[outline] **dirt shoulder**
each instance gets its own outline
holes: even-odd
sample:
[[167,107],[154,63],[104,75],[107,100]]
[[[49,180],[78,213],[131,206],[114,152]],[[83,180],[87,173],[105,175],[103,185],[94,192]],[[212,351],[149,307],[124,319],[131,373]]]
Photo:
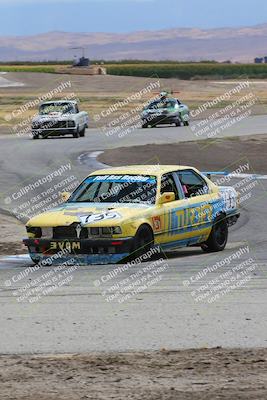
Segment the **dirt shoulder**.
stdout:
[[99,156],[98,161],[113,166],[140,164],[176,164],[193,166],[203,171],[227,170],[231,172],[241,165],[249,164],[249,170],[243,171],[245,173],[267,173],[267,165],[266,161],[267,147],[267,135],[258,135],[256,136],[241,137],[226,139],[222,139],[214,141],[210,140],[172,144],[148,145],[131,147],[119,148],[111,150],[107,150]]
[[22,243],[22,238],[26,237],[25,236],[25,229],[24,225],[14,218],[1,214],[0,215],[0,255],[8,255],[12,254],[13,255],[27,253],[27,249],[25,247]]
[[262,400],[267,398],[267,349],[226,349],[217,348],[196,350],[147,352],[131,353],[71,355],[25,356],[0,356],[0,385],[1,399],[10,400],[76,400],[80,399],[105,400],[111,399],[122,400],[128,399],[157,400],[177,400],[181,399],[196,400],[233,399]]

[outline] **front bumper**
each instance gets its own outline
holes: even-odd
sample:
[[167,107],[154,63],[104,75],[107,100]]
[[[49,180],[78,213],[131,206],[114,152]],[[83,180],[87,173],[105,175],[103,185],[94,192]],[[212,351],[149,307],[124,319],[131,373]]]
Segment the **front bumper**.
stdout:
[[[28,248],[29,253],[32,259],[37,262],[47,259],[51,259],[51,264],[59,264],[71,259],[75,259],[78,263],[85,264],[102,264],[115,263],[130,255],[133,250],[134,238],[130,237],[129,238],[117,239],[83,239],[77,240],[73,239],[67,240],[69,239],[24,239],[23,242]],[[57,257],[57,255],[62,255],[62,257]]]
[[143,115],[142,120],[145,124],[146,122],[148,125],[152,124],[171,124],[176,123],[180,116],[171,114],[169,115],[163,115],[154,114],[156,115],[150,114],[146,116],[144,116]]
[[45,136],[54,136],[69,135],[67,134],[73,135],[77,128],[75,127],[71,128],[63,128],[45,129],[32,129],[32,135],[34,136],[38,135]]

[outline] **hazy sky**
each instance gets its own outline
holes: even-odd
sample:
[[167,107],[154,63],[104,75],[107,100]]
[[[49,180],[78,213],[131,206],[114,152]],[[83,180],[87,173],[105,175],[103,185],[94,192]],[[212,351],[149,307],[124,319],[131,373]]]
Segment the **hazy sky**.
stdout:
[[138,30],[152,30],[179,27],[196,27],[207,28],[261,24],[267,22],[267,0],[261,0],[167,0],[0,0],[0,35],[27,35],[57,30],[75,32],[126,32]]

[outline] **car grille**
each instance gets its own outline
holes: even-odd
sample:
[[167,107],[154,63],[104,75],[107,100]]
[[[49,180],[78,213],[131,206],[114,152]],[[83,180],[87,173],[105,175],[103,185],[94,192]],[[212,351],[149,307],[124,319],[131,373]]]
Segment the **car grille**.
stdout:
[[54,129],[67,128],[68,126],[68,125],[67,121],[48,121],[40,124],[40,128],[43,129]]
[[[53,238],[56,239],[76,239],[78,238],[76,229],[78,224],[77,223],[69,226],[64,226],[54,227],[53,230]],[[81,228],[79,239],[84,239],[88,238],[88,232],[87,228]]]

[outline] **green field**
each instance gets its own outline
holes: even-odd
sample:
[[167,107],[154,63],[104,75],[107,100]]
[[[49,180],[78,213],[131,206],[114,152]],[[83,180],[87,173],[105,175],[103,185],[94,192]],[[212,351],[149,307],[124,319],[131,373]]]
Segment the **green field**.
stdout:
[[109,75],[117,75],[147,77],[157,76],[161,78],[195,79],[208,79],[212,78],[225,79],[236,79],[241,77],[244,78],[267,78],[267,64],[231,64],[209,63],[163,63],[144,63],[136,64],[138,63],[126,64],[107,64],[107,70]]
[[[254,78],[262,79],[267,77],[267,64],[226,64],[209,61],[197,63],[191,62],[191,63],[168,61],[162,61],[156,62],[150,61],[127,60],[123,61],[102,61],[107,70],[108,74],[113,75],[145,77],[174,78],[185,79],[208,79],[212,78],[223,79]],[[0,72],[22,72],[57,73],[61,70],[63,65],[70,65],[69,61],[58,63],[54,61],[41,64],[35,63],[10,63],[8,64],[0,63]],[[102,60],[92,62],[100,64]]]
[[0,72],[27,72],[46,73],[56,73],[57,71],[57,65],[40,65],[42,64],[34,65],[8,65],[0,64]]

